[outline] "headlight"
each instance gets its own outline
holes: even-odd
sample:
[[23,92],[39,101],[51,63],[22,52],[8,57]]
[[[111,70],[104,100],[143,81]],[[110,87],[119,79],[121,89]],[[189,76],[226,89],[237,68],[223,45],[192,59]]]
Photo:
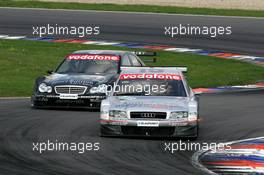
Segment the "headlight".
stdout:
[[106,93],[107,87],[106,85],[100,85],[97,87],[92,87],[89,92],[92,94],[99,93]]
[[188,118],[189,121],[197,121],[198,117],[198,116],[197,112],[190,112]]
[[170,117],[170,119],[174,119],[187,118],[188,116],[188,112],[184,111],[178,111],[176,112],[171,112]]
[[111,117],[122,118],[127,118],[127,112],[125,111],[114,110],[110,110],[109,112],[109,116]]
[[93,93],[98,93],[98,87],[93,87],[90,89],[90,93],[95,94]]
[[39,86],[38,90],[40,90],[38,91],[42,93],[46,92],[51,93],[52,91],[52,87],[51,86],[47,86],[45,83],[41,83]]

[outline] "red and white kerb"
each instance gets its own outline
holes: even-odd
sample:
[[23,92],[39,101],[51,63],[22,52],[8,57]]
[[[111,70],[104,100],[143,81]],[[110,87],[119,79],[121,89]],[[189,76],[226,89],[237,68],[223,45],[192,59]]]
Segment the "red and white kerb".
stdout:
[[70,54],[72,55],[68,55],[66,58],[66,59],[71,60],[94,60],[109,61],[119,61],[120,57],[115,55],[104,55],[88,54]]
[[120,80],[138,79],[156,79],[173,80],[181,80],[181,76],[177,74],[121,74],[120,76]]

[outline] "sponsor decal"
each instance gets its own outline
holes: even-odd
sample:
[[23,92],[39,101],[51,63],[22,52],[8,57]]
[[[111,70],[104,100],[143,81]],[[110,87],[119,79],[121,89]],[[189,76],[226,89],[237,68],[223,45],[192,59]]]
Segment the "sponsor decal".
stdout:
[[176,121],[170,121],[169,124],[171,126],[184,126],[188,125],[188,122],[184,121],[178,121],[174,120]]
[[74,99],[74,100],[78,99],[78,94],[60,94],[59,98],[62,99]]
[[66,59],[71,60],[94,60],[109,61],[119,61],[120,57],[115,55],[104,55],[88,54],[70,54],[72,55],[68,55],[66,58]]
[[176,74],[121,74],[120,77],[121,80],[136,79],[157,79],[172,80],[181,80],[181,76]]
[[159,121],[137,121],[137,126],[140,127],[159,127]]
[[[62,79],[66,77],[65,76],[63,77],[57,77],[56,75],[54,76],[49,76],[45,77],[47,78],[47,83],[54,85],[61,84],[79,85],[93,86],[96,82],[96,81],[89,80],[85,80],[71,79]],[[96,78],[92,79],[95,80],[95,79]]]
[[[115,104],[113,104],[113,107],[122,109],[133,108],[148,108],[161,109],[172,110],[177,109],[181,106],[178,105],[168,104],[149,103],[148,105],[148,103],[144,103],[140,101],[134,101],[136,102],[132,101],[134,102],[127,102]],[[135,99],[131,99],[129,98],[128,100],[136,100],[136,97]],[[128,99],[123,98],[125,99],[121,99],[123,100],[127,100]]]

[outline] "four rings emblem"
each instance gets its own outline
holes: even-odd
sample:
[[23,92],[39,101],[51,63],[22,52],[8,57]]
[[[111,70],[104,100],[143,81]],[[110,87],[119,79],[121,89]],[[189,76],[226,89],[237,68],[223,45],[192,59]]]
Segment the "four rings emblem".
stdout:
[[144,118],[155,118],[155,113],[141,113],[141,117]]

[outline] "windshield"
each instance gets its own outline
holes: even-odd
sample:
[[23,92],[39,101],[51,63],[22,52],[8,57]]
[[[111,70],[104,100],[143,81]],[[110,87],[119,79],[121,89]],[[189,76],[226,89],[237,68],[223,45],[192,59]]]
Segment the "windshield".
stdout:
[[56,71],[58,73],[75,73],[94,74],[114,74],[118,72],[119,56],[111,55],[101,55],[81,54],[73,54],[75,55],[71,55],[67,56],[63,63],[60,65]]
[[115,88],[114,95],[115,96],[130,96],[128,95],[135,96],[175,96],[186,97],[186,94],[184,86],[182,82],[182,80],[170,80],[150,79],[135,79],[131,80],[120,80]]

